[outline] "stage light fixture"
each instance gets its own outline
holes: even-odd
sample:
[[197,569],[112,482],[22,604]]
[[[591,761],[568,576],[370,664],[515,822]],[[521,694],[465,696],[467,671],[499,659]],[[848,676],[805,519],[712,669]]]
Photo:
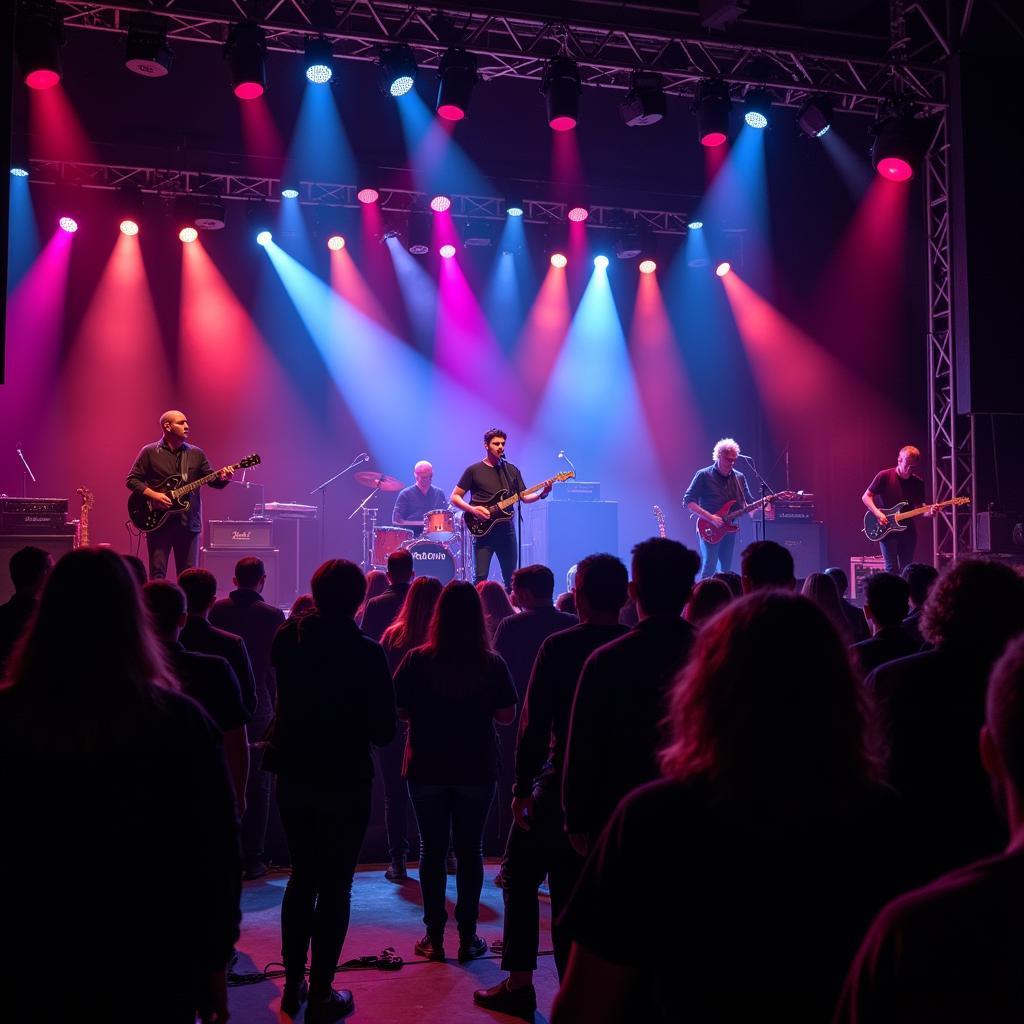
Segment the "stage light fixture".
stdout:
[[256,234],[256,242],[261,246],[266,247],[272,240],[273,236],[271,231],[265,229]]
[[576,62],[565,56],[559,56],[550,61],[543,76],[541,90],[545,96],[548,124],[555,131],[566,131],[575,128],[578,122],[579,101],[582,90],[579,68]]
[[195,227],[187,226],[179,230],[178,238],[184,243],[190,243],[195,242],[198,238],[198,232]]
[[220,230],[224,228],[226,223],[226,206],[219,198],[211,196],[202,196],[197,199],[194,211],[194,225],[201,230]]
[[455,256],[456,252],[456,245],[449,243],[440,246],[439,253],[442,258],[449,259]]
[[436,213],[442,213],[447,211],[451,208],[452,202],[451,198],[444,194],[436,194],[431,199],[429,204],[432,211]]
[[914,117],[910,108],[891,113],[874,124],[869,131],[874,137],[871,149],[872,165],[879,175],[887,180],[899,182],[911,180],[926,150],[925,124]]
[[11,166],[10,172],[12,176],[19,177],[28,177],[29,173],[28,169],[19,165]]
[[50,88],[60,81],[62,73],[61,48],[65,41],[63,17],[52,0],[22,0],[16,12],[15,35],[15,51],[25,84],[32,89],[41,90]]
[[334,74],[334,66],[331,42],[322,36],[308,38],[304,52],[305,74],[308,81],[313,84],[327,84],[331,82]]
[[608,257],[602,254],[596,255],[593,262],[596,269],[605,270],[609,267],[609,261]]
[[708,79],[699,83],[693,108],[697,120],[699,141],[704,147],[712,148],[724,144],[728,139],[730,113],[732,104],[729,93],[728,85],[720,79]]
[[345,239],[342,235],[336,234],[329,237],[327,241],[327,245],[328,249],[335,252],[340,251],[345,247]]
[[643,233],[637,227],[629,227],[622,229],[615,240],[616,257],[621,260],[629,260],[634,259],[640,255],[644,248]]
[[619,109],[627,126],[645,126],[657,123],[667,114],[667,103],[661,75],[655,72],[638,69],[631,74],[629,90],[624,101],[619,104]]
[[370,205],[378,202],[380,195],[378,190],[370,186],[365,186],[358,189],[357,196],[358,201],[365,205]]
[[410,47],[404,44],[382,47],[377,63],[382,87],[385,93],[396,98],[407,94],[413,87],[418,69],[414,55]]
[[134,185],[126,185],[116,191],[116,211],[119,217],[119,228],[122,233],[128,236],[138,235],[142,217],[144,202],[143,195],[140,189]]
[[466,116],[473,89],[479,78],[477,71],[477,59],[475,55],[460,47],[450,47],[441,58],[438,71],[439,75],[438,92],[435,107],[438,116],[450,121],[460,121]]
[[135,220],[128,218],[121,220],[119,227],[121,233],[127,236],[136,236],[139,232],[139,225]]
[[167,43],[166,22],[146,12],[136,11],[129,14],[125,51],[125,65],[132,72],[146,78],[158,78],[166,76],[171,69],[174,55]]
[[704,225],[702,220],[693,220],[686,225],[689,230],[698,230],[702,229]]
[[820,138],[827,134],[831,128],[832,116],[833,112],[831,102],[825,96],[815,96],[808,99],[797,112],[797,123],[802,132],[809,137]]
[[61,216],[58,222],[60,228],[67,233],[75,233],[78,229],[78,224],[76,220],[69,216]]
[[721,278],[727,275],[731,270],[731,264],[725,260],[717,264],[715,271],[716,275]]
[[657,265],[655,260],[648,258],[640,261],[638,268],[641,273],[647,275],[655,272]]
[[770,122],[772,103],[771,93],[763,87],[756,87],[749,90],[744,99],[744,121],[750,128],[763,129],[767,128]]
[[560,252],[556,252],[551,255],[550,260],[551,266],[557,269],[562,269],[567,266],[568,260],[564,254]]
[[283,199],[297,199],[300,194],[300,182],[296,173],[289,171],[282,175],[280,183],[280,194]]
[[264,31],[255,21],[247,20],[231,25],[223,52],[228,61],[234,93],[239,99],[248,100],[262,96],[266,87],[266,59],[267,47]]
[[567,217],[570,222],[579,223],[586,221],[589,216],[589,211],[586,207],[580,206],[574,206],[567,212]]
[[525,212],[524,202],[518,198],[506,200],[505,207],[506,215],[510,217],[522,217]]
[[432,217],[420,207],[415,209],[410,213],[408,227],[408,251],[414,255],[427,255],[430,251],[433,228]]

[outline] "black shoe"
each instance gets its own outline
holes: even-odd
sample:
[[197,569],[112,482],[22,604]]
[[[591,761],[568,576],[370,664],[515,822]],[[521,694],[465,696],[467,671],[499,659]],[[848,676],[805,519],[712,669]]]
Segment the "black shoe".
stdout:
[[414,944],[414,952],[418,955],[429,961],[443,962],[446,958],[442,939],[434,942],[429,935],[426,935]]
[[384,875],[385,879],[394,882],[402,882],[408,880],[408,875],[406,865],[406,858],[402,856],[392,860],[390,866],[385,870]]
[[532,984],[513,989],[509,988],[506,979],[489,988],[475,991],[473,996],[474,1002],[478,1006],[530,1020],[533,1019],[536,1009],[536,992]]
[[487,943],[477,935],[474,934],[467,938],[460,938],[460,943],[458,951],[458,961],[461,963],[487,955],[488,949]]
[[304,978],[300,981],[295,983],[286,981],[281,1000],[280,1008],[282,1012],[293,1018],[298,1014],[302,1004],[308,999],[308,984]]
[[330,997],[324,1001],[309,1001],[306,1007],[305,1018],[306,1024],[328,1024],[339,1020],[353,1012],[355,1008],[353,995],[348,989],[331,990]]

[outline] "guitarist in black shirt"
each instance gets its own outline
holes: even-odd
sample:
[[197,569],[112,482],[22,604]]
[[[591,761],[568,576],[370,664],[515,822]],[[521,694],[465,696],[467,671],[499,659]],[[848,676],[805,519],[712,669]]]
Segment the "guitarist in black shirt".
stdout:
[[[916,447],[907,445],[900,449],[896,467],[878,472],[862,496],[862,502],[882,527],[890,526],[890,514],[897,509],[913,510],[926,505],[924,481],[914,471],[922,455]],[[894,531],[884,536],[879,542],[887,572],[900,573],[904,567],[913,562],[917,536],[914,519],[909,519],[905,527],[901,525]],[[932,511],[925,511],[924,516],[930,516]]]
[[[524,503],[531,503],[547,497],[551,490],[550,482],[536,493],[529,494],[519,469],[505,460],[504,455],[507,436],[503,430],[493,428],[484,433],[485,457],[465,470],[451,495],[450,503],[464,512],[468,518],[475,517],[483,523],[495,519],[485,534],[474,538],[475,566],[474,582],[480,582],[487,579],[492,557],[497,555],[506,589],[510,588],[512,574],[518,563],[516,537],[511,510],[496,510],[488,507],[499,495],[503,497],[518,494]],[[472,504],[463,497],[467,494],[472,496]]]
[[[174,504],[170,496],[154,488],[167,478],[176,475],[186,482],[213,473],[206,454],[199,448],[187,443],[189,427],[185,413],[171,409],[162,415],[160,422],[164,437],[159,441],[142,448],[126,480],[126,487],[168,509]],[[202,526],[200,488],[192,493],[188,510],[179,514],[170,515],[162,525],[146,534],[151,579],[165,579],[172,549],[178,574],[195,566]],[[227,466],[210,485],[216,488],[226,487],[234,470]]]

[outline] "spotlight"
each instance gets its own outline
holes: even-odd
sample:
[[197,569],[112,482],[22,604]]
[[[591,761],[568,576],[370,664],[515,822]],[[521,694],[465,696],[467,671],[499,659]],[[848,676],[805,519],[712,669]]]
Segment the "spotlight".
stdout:
[[280,194],[283,199],[295,199],[299,197],[300,191],[300,183],[296,175],[289,173],[282,177],[280,185]]
[[582,90],[579,68],[577,63],[564,55],[551,60],[544,73],[541,90],[545,94],[548,123],[553,130],[566,131],[575,128],[578,120],[579,99]]
[[28,169],[19,165],[11,166],[10,172],[12,176],[19,177],[28,177],[29,173]]
[[328,238],[327,243],[328,249],[335,252],[340,251],[345,247],[345,240],[343,236],[335,234]]
[[69,216],[61,216],[58,222],[60,228],[67,233],[75,233],[78,229],[78,222]]
[[133,236],[138,234],[143,210],[143,194],[137,186],[127,185],[117,191],[117,212],[120,218],[120,230],[124,235]]
[[417,72],[416,60],[410,47],[404,43],[382,48],[377,64],[381,79],[381,83],[385,93],[397,98],[406,94],[413,88]]
[[51,0],[35,0],[19,4],[16,17],[15,34],[15,51],[25,84],[32,89],[41,90],[50,88],[60,81],[62,73],[60,49],[65,40],[62,14],[58,12],[56,3]]
[[196,227],[202,230],[220,230],[225,227],[226,219],[226,209],[224,203],[216,197],[208,197],[204,196],[198,200],[195,210],[194,222]]
[[129,218],[126,218],[120,222],[119,226],[121,233],[127,236],[136,236],[139,232],[139,226],[137,222]]
[[452,205],[452,201],[450,197],[444,194],[436,194],[431,199],[429,204],[431,209],[436,213],[442,213],[448,211]]
[[649,274],[654,273],[657,268],[655,260],[648,258],[641,261],[638,268],[641,273],[646,275]]
[[872,165],[880,176],[890,181],[906,181],[912,178],[926,148],[926,141],[923,123],[914,118],[911,111],[905,110],[885,117],[872,126],[870,131],[874,138],[871,149]]
[[522,217],[526,211],[522,199],[515,198],[506,200],[505,207],[506,215],[510,217]]
[[660,74],[638,69],[631,74],[630,88],[624,101],[619,104],[620,111],[627,126],[644,126],[658,123],[667,114],[667,103]]
[[178,238],[184,243],[191,243],[196,241],[198,237],[198,232],[195,227],[187,226],[179,231]]
[[698,230],[702,229],[704,225],[702,220],[693,220],[686,225],[689,230]]
[[641,232],[635,228],[627,228],[615,239],[616,257],[621,260],[635,259],[642,252],[643,244]]
[[580,206],[575,206],[568,211],[567,217],[570,222],[579,223],[586,221],[589,215],[589,211],[586,207]]
[[415,211],[410,214],[408,230],[409,236],[408,251],[414,255],[427,255],[430,251],[433,226],[429,215],[421,209]]
[[763,129],[768,127],[772,108],[772,97],[770,92],[762,87],[755,87],[748,92],[744,100],[744,121],[750,128]]
[[456,251],[456,245],[449,243],[440,246],[439,253],[442,258],[449,259],[455,255]]
[[330,42],[322,36],[307,39],[305,50],[305,75],[308,81],[313,84],[327,84],[331,82],[334,73],[332,47]]
[[832,104],[826,97],[816,96],[808,99],[799,110],[797,114],[797,122],[800,129],[808,136],[814,138],[821,138],[830,131],[832,118]]
[[166,22],[142,11],[136,11],[129,14],[128,29],[125,50],[125,64],[128,69],[141,76],[149,78],[158,78],[166,76],[170,71],[173,61],[173,53],[167,43]]
[[562,269],[566,267],[568,262],[567,258],[563,253],[557,252],[550,256],[550,262],[551,266],[558,269]]
[[721,278],[727,275],[731,271],[731,267],[730,263],[726,261],[718,263],[715,270],[716,275]]
[[273,237],[271,231],[267,230],[261,230],[256,236],[256,242],[261,246],[265,247],[271,242]]
[[378,190],[370,186],[365,186],[358,189],[357,196],[358,201],[365,205],[369,205],[378,202],[380,195]]
[[719,79],[709,79],[699,83],[693,108],[697,120],[699,141],[704,146],[710,148],[724,144],[728,137],[731,101],[727,84]]
[[609,258],[602,254],[596,256],[593,261],[596,269],[603,270],[607,269],[609,262]]
[[245,100],[261,97],[266,87],[266,56],[267,48],[264,32],[256,22],[248,20],[234,24],[230,27],[224,53],[229,65],[233,90],[238,99]]
[[466,116],[473,88],[479,79],[477,71],[477,57],[460,47],[451,47],[443,55],[439,64],[439,77],[438,92],[435,108],[439,116],[450,121],[460,121]]

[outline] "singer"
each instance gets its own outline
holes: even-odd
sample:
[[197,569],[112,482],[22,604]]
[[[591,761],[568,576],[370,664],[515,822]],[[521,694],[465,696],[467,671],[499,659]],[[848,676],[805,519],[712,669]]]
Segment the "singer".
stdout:
[[[468,514],[489,520],[491,513],[487,506],[500,496],[520,493],[523,503],[532,503],[547,497],[551,490],[550,484],[535,494],[525,495],[526,486],[519,469],[505,460],[506,432],[493,427],[484,434],[485,458],[465,470],[452,493],[450,503]],[[506,522],[497,522],[486,535],[474,539],[475,565],[475,583],[487,580],[493,555],[497,555],[505,588],[510,591],[512,574],[517,567],[517,547],[514,523],[511,518]],[[465,500],[465,494],[471,494],[472,502]]]
[[425,515],[432,511],[445,508],[448,502],[446,495],[440,488],[432,486],[433,470],[432,464],[424,459],[415,464],[413,471],[415,483],[401,490],[396,499],[392,519],[394,525],[412,528],[416,537],[422,533]]

